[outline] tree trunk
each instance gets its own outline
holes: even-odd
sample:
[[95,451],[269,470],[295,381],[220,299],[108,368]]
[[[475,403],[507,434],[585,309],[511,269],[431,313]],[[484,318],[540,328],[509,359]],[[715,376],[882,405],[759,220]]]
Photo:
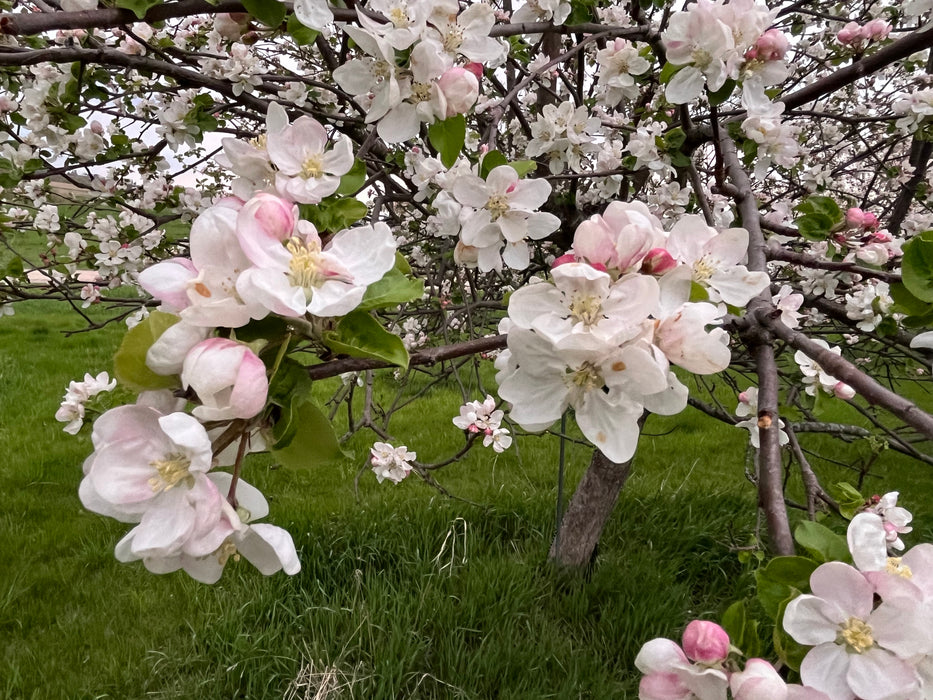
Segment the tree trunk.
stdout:
[[632,460],[620,464],[612,462],[598,450],[594,450],[590,465],[582,478],[558,527],[558,531],[549,553],[549,561],[560,566],[581,568],[590,564],[603,529],[615,507],[620,492],[630,473]]

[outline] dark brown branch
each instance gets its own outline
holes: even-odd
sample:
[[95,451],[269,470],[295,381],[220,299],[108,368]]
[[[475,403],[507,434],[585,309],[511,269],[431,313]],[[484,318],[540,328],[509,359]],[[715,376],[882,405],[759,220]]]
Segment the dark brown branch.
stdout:
[[[410,355],[409,366],[433,365],[438,362],[468,355],[496,351],[506,347],[507,335],[496,335],[423,350]],[[308,375],[313,381],[333,377],[348,372],[394,367],[391,363],[380,360],[364,358],[345,358],[308,367]]]
[[912,33],[865,57],[843,68],[838,69],[829,75],[810,84],[790,94],[776,98],[784,103],[786,110],[795,109],[820,98],[873,73],[890,64],[907,57],[916,52],[933,47],[933,26]]
[[909,400],[887,389],[840,355],[834,353],[818,344],[801,333],[790,329],[780,321],[779,316],[763,308],[751,312],[755,322],[767,329],[775,336],[805,354],[819,364],[828,374],[849,385],[861,396],[871,404],[881,406],[930,439],[933,439],[933,417]]
[[767,251],[768,258],[772,260],[779,260],[811,268],[824,270],[848,272],[867,277],[878,279],[888,283],[897,283],[901,281],[901,275],[899,274],[860,266],[854,263],[838,261],[828,261],[819,259],[815,257],[787,249],[772,241]]

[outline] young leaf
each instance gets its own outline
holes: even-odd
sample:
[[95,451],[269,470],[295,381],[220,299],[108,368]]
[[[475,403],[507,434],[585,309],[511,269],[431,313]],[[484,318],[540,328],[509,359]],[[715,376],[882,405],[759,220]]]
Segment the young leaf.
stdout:
[[329,420],[308,394],[293,394],[290,402],[273,428],[273,434],[276,440],[272,447],[272,454],[283,465],[293,468],[313,468],[327,463],[342,456],[337,436]]
[[267,26],[273,28],[279,27],[285,18],[286,9],[284,4],[278,0],[243,0],[242,3],[247,12]]
[[485,179],[491,170],[498,166],[508,164],[506,157],[499,150],[491,150],[486,153],[480,164],[479,176],[484,179]]
[[396,269],[392,269],[380,280],[370,285],[367,289],[358,310],[363,311],[391,307],[420,298],[424,292],[424,281],[408,278]]
[[442,121],[436,121],[428,127],[429,141],[438,153],[441,161],[448,169],[453,165],[463,148],[466,134],[466,124],[464,115],[458,115]]
[[822,525],[813,521],[805,520],[798,525],[794,533],[794,540],[803,547],[820,562],[827,562],[837,560],[845,562],[851,562],[851,557],[846,539]]
[[324,332],[323,343],[335,352],[353,357],[374,358],[402,367],[408,367],[408,353],[401,339],[388,331],[373,317],[367,312],[357,310],[344,317],[338,324],[336,330]]
[[119,383],[136,392],[157,389],[171,388],[179,386],[179,378],[175,376],[165,376],[154,373],[146,364],[146,353],[155,341],[170,327],[180,320],[177,316],[153,310],[148,318],[139,323],[125,335],[121,344],[114,357],[114,375]]
[[903,246],[902,276],[903,282],[908,291],[916,298],[926,302],[933,302],[933,230],[928,230],[917,235]]

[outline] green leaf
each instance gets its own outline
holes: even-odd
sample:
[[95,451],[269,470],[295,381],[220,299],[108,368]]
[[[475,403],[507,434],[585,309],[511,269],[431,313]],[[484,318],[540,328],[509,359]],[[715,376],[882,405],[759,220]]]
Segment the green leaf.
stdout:
[[759,602],[765,612],[772,620],[776,620],[779,612],[781,603],[791,595],[793,589],[785,584],[773,580],[764,575],[763,569],[760,569],[755,572],[756,584],[756,595]]
[[794,210],[801,214],[821,214],[829,217],[835,223],[841,223],[844,218],[844,215],[837,203],[830,197],[819,195],[812,195],[794,207]]
[[300,46],[309,45],[314,43],[320,32],[305,26],[298,20],[296,15],[292,14],[288,16],[287,25],[287,31],[292,37],[296,44]]
[[485,180],[490,171],[496,167],[508,164],[507,159],[503,153],[497,150],[491,150],[486,153],[480,164],[480,177]]
[[800,556],[779,556],[770,560],[766,566],[761,569],[761,575],[774,582],[779,583],[801,590],[806,590],[809,586],[809,578],[818,565],[815,561],[809,558]]
[[128,331],[114,357],[114,375],[119,383],[136,392],[157,389],[173,388],[179,386],[179,379],[176,375],[166,376],[155,374],[146,364],[146,353],[155,341],[170,327],[180,320],[177,316],[153,310],[147,318]]
[[903,246],[902,275],[903,282],[908,291],[915,297],[926,302],[933,302],[933,231],[927,230],[915,236]]
[[279,27],[285,18],[286,13],[286,9],[284,4],[278,0],[242,0],[242,3],[247,12],[267,26],[273,28]]
[[681,127],[676,127],[664,133],[663,136],[664,145],[666,150],[674,151],[679,150],[686,140],[686,135],[684,131]]
[[329,197],[316,205],[304,205],[300,207],[302,217],[314,223],[318,230],[336,232],[349,227],[364,217],[369,210],[363,202],[351,197]]
[[732,94],[737,84],[735,80],[728,79],[719,90],[708,92],[708,99],[711,106],[717,106],[725,102]]
[[734,644],[739,647],[739,640],[744,639],[747,618],[746,609],[746,603],[743,599],[735,602],[728,607],[721,617],[720,624],[727,633]]
[[275,441],[272,447],[272,454],[277,461],[290,468],[314,468],[328,463],[342,456],[337,436],[330,421],[307,393],[294,393],[287,407],[282,410],[280,418],[273,426],[273,434]]
[[661,84],[668,84],[675,74],[686,66],[680,65],[676,65],[666,62],[660,73],[659,78]]
[[510,163],[511,167],[516,171],[519,177],[523,177],[537,168],[538,164],[535,160],[521,160]]
[[388,331],[373,317],[365,311],[354,311],[340,320],[335,331],[324,332],[323,343],[337,353],[357,357],[378,359],[402,367],[408,367],[408,353],[401,339]]
[[700,302],[709,300],[709,295],[706,288],[695,281],[691,281],[690,295],[689,300],[692,302]]
[[429,141],[438,153],[441,161],[449,169],[454,163],[464,147],[466,132],[466,123],[464,115],[456,115],[445,120],[432,123],[428,128]]
[[816,522],[805,520],[798,525],[794,533],[794,539],[820,562],[836,561],[851,562],[851,557],[846,539],[828,528]]
[[902,282],[890,283],[890,294],[895,303],[892,311],[896,312],[908,314],[912,316],[921,316],[929,313],[933,310],[933,306],[929,303],[919,299],[912,294]]
[[342,195],[354,195],[361,189],[367,178],[367,170],[364,162],[357,159],[350,170],[342,177],[338,188],[335,194]]
[[11,259],[0,274],[0,277],[21,278],[25,279],[25,273],[24,264],[22,258],[18,256]]
[[380,280],[368,286],[360,305],[358,309],[362,311],[392,307],[421,298],[424,292],[424,286],[423,281],[409,278],[396,269],[392,269]]
[[138,19],[142,20],[149,9],[160,4],[162,0],[117,0],[115,4],[117,8],[122,8],[130,10],[135,14]]
[[832,494],[840,508],[840,513],[850,521],[865,503],[866,499],[855,487],[846,482],[841,482],[836,484]]
[[795,221],[799,234],[809,240],[823,240],[827,238],[835,224],[833,220],[827,215],[818,213],[812,213],[799,217]]

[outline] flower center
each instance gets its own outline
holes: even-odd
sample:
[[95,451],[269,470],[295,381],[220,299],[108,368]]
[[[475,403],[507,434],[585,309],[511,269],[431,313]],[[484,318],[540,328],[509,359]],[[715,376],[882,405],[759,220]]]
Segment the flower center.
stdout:
[[707,282],[712,276],[716,270],[716,267],[708,255],[704,255],[694,263],[694,280],[699,283]]
[[508,198],[502,194],[498,194],[490,197],[485,206],[486,209],[490,212],[491,218],[494,221],[509,211],[510,208]]
[[306,158],[302,164],[301,175],[304,179],[317,179],[323,176],[324,172],[323,167],[323,154],[312,154]]
[[573,371],[567,373],[564,378],[566,383],[572,390],[576,389],[585,393],[594,389],[601,388],[605,383],[599,372],[598,368],[589,361],[585,361],[580,367]]
[[887,557],[886,568],[887,573],[907,579],[912,579],[912,571],[909,566],[901,563],[902,559],[899,557]]
[[704,49],[697,47],[691,53],[691,57],[694,64],[697,68],[702,69],[707,68],[712,61],[712,57],[710,53]]
[[228,538],[215,552],[218,561],[221,566],[224,566],[228,560],[232,557],[235,561],[239,561],[240,556],[234,543]]
[[410,26],[408,14],[402,6],[397,5],[390,10],[388,17],[395,27],[406,27]]
[[452,52],[460,48],[463,42],[463,30],[458,24],[449,24],[445,32],[443,44],[445,51]]
[[581,323],[588,329],[592,326],[597,324],[603,317],[601,313],[601,300],[598,296],[577,294],[572,299],[569,308],[571,317],[575,323]]
[[380,59],[375,61],[371,68],[373,76],[377,82],[379,82],[389,77],[392,73],[392,68],[387,61]]
[[844,625],[840,633],[840,641],[846,645],[848,651],[860,654],[874,646],[871,627],[864,621],[858,618],[850,617]]
[[417,82],[412,84],[412,97],[415,102],[425,102],[430,100],[431,96],[431,85],[427,83]]
[[148,483],[154,494],[170,490],[178,484],[183,483],[189,488],[193,487],[195,479],[189,470],[191,462],[182,454],[169,455],[167,459],[151,461],[150,465],[157,471],[158,475],[150,478]]
[[265,149],[267,141],[267,135],[264,133],[256,136],[248,141],[249,144],[259,149]]
[[289,266],[288,278],[292,285],[309,291],[321,286],[326,280],[326,273],[324,269],[320,243],[314,240],[306,242],[297,237],[293,237],[286,244],[286,248],[292,255]]

